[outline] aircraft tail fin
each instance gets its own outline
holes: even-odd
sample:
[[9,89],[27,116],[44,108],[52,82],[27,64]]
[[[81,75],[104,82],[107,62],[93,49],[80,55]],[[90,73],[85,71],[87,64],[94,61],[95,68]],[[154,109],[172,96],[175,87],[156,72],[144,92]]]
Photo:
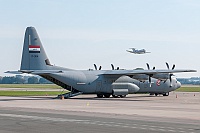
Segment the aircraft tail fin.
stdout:
[[27,27],[25,33],[23,49],[21,64],[21,66],[20,70],[46,70],[50,67],[47,66],[51,66],[50,62],[46,54],[39,37],[34,27]]

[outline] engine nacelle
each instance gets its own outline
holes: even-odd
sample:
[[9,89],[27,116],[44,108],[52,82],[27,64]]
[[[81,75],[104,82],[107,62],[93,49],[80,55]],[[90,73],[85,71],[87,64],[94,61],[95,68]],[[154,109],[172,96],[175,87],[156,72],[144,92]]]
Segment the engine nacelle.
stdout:
[[166,80],[170,78],[170,74],[166,73],[168,74],[156,74],[151,77],[161,80]]
[[144,74],[140,74],[132,76],[132,78],[140,81],[144,81],[148,80],[148,75]]
[[135,92],[139,91],[140,88],[135,84],[131,83],[113,83],[112,86],[113,94],[116,95],[126,95],[131,93],[135,93]]

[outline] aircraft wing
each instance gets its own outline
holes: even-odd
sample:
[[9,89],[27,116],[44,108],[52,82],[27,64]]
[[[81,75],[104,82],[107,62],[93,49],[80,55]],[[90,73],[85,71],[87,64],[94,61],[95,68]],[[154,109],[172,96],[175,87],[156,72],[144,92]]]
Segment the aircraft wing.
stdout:
[[114,70],[106,71],[103,75],[111,76],[114,75],[112,76],[117,75],[133,75],[144,74],[149,75],[163,73],[163,74],[166,73],[174,73],[189,72],[198,72],[195,70],[189,70],[185,69],[181,70],[181,69],[179,70]]
[[127,52],[134,53],[133,51],[127,50],[126,49]]
[[18,71],[7,71],[4,73],[15,74],[24,74],[22,72]]

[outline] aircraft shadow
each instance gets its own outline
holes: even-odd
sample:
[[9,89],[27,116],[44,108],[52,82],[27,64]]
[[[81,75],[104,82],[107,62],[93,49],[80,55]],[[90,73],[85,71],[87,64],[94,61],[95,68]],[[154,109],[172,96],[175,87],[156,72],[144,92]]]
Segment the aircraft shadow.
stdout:
[[111,101],[153,101],[151,100],[147,99],[149,100],[143,99],[141,98],[149,97],[153,97],[151,96],[134,96],[132,97],[118,98],[109,97],[111,98],[105,98],[91,97],[83,97],[85,98],[81,97],[82,98],[78,97],[74,97],[69,99],[80,100],[92,100],[90,101],[95,100],[96,102],[96,100],[100,101],[98,100],[105,101],[103,100],[108,101],[108,100]]
[[[151,101],[156,99],[151,99],[153,100],[149,99],[148,100],[146,99],[141,99],[144,98],[150,98],[148,97],[157,98],[154,96],[131,96],[123,98],[112,98],[114,97],[106,98],[101,98],[89,96],[87,97],[80,97],[76,96],[78,97],[72,97],[68,99],[81,100],[87,100],[100,101],[98,100],[105,101],[109,101],[107,100],[112,101]],[[33,101],[46,100],[50,100],[59,99],[61,98],[51,96],[39,97],[41,96],[35,97],[37,96],[32,97],[34,96],[10,96],[13,98],[10,98],[0,99],[0,103],[2,101]],[[67,100],[66,98],[65,100]]]

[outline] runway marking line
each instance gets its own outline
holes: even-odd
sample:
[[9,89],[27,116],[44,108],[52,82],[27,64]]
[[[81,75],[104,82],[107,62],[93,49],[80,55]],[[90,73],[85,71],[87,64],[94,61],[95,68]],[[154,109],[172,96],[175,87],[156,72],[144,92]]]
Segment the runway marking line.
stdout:
[[[90,124],[102,126],[116,127],[129,128],[140,129],[144,130],[161,131],[173,132],[186,133],[195,133],[193,129],[174,128],[172,127],[163,127],[147,125],[133,124],[128,124],[112,122],[95,121],[89,120],[70,119],[60,118],[45,117],[35,116],[24,115],[12,114],[0,114],[0,116],[15,118],[29,119],[45,121],[49,121],[62,122],[73,122],[83,124]],[[188,131],[183,131],[186,130]],[[191,132],[192,131],[194,132]]]

